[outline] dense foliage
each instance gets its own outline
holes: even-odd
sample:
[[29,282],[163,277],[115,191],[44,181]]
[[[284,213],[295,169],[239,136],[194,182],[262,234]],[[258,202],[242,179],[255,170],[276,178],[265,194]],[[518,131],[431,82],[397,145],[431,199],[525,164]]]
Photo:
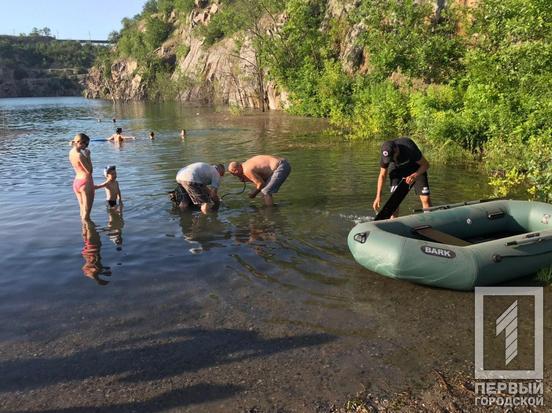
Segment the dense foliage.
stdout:
[[100,47],[87,44],[82,44],[76,41],[59,41],[52,37],[42,35],[42,31],[33,32],[29,35],[11,36],[0,36],[0,61],[4,67],[16,67],[20,70],[33,69],[47,69],[70,68],[76,69],[80,72],[85,73],[91,67]]
[[[362,0],[355,12],[344,17],[328,19],[325,0],[290,0],[285,3],[288,18],[280,31],[282,41],[267,45],[278,59],[268,60],[271,74],[288,89],[293,100],[292,111],[299,114],[328,117],[335,125],[348,130],[352,137],[380,140],[403,134],[413,135],[434,158],[445,158],[463,152],[484,160],[498,196],[526,189],[531,197],[552,201],[552,80],[551,3],[541,0],[483,0],[475,9],[467,10],[452,6],[435,13],[434,2],[407,0]],[[347,39],[343,27],[356,28],[360,33],[356,45],[364,56],[349,73],[345,73]]]
[[[330,11],[328,0],[217,0],[218,12],[210,17],[209,25],[199,25],[195,30],[208,46],[228,36],[252,38],[257,52],[257,65],[260,75],[272,78],[289,92],[291,100],[290,112],[302,115],[328,117],[331,123],[353,138],[380,140],[404,134],[413,136],[433,160],[443,160],[460,154],[483,160],[497,193],[502,195],[523,189],[532,197],[552,201],[552,114],[551,83],[552,44],[551,40],[552,3],[545,0],[481,0],[468,10],[453,2],[437,9],[435,0],[365,0],[334,2]],[[170,98],[172,66],[158,60],[154,51],[171,34],[170,15],[185,18],[195,6],[193,0],[148,0],[141,15],[123,21],[116,54],[137,59],[145,77],[150,80],[150,97]],[[258,24],[262,17],[273,23],[274,30],[267,30]],[[188,45],[181,45],[176,49],[180,57],[189,51]],[[197,1],[204,8],[215,1]]]

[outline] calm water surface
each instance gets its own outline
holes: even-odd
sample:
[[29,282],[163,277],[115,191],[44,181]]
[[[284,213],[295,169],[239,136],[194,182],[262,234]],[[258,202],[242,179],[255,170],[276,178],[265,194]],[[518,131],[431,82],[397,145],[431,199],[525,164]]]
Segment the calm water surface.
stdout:
[[[331,300],[347,298],[343,290],[356,266],[350,258],[345,237],[355,221],[370,215],[378,167],[377,150],[366,144],[347,144],[323,137],[325,121],[293,117],[277,113],[234,116],[223,110],[165,105],[133,104],[114,106],[107,102],[71,98],[4,99],[0,101],[2,127],[0,173],[2,177],[0,227],[3,256],[3,293],[11,297],[19,293],[21,301],[34,289],[83,287],[80,277],[82,237],[77,204],[70,185],[74,175],[67,159],[68,141],[80,130],[90,135],[95,182],[103,182],[103,166],[116,165],[125,202],[124,214],[106,212],[103,189],[98,191],[92,215],[101,243],[102,263],[113,268],[110,289],[137,279],[136,270],[156,277],[157,289],[161,288],[166,274],[166,267],[209,268],[242,275],[277,293],[290,288],[303,290],[305,299],[321,296]],[[293,173],[277,198],[280,207],[270,210],[242,195],[228,195],[219,214],[206,217],[196,213],[179,214],[171,208],[165,192],[174,189],[177,169],[196,161],[227,163],[261,153],[277,154],[288,158],[293,166]],[[458,201],[486,195],[487,188],[478,175],[463,168],[447,169],[446,174],[435,168],[430,176],[435,203]],[[120,146],[104,141],[114,131],[113,116],[125,132],[138,138]],[[243,186],[228,174],[219,193],[239,192]],[[420,206],[412,195],[403,210]],[[188,130],[188,139],[183,143],[178,136],[180,128]],[[213,276],[211,271],[200,270],[202,281]],[[146,139],[150,129],[156,132],[156,141]]]
[[[309,331],[329,335],[337,342],[326,363],[337,371],[326,387],[337,392],[355,391],[360,382],[396,389],[397,384],[422,381],[412,374],[437,363],[455,365],[472,359],[473,295],[422,287],[387,279],[358,267],[347,249],[346,236],[356,221],[372,214],[371,208],[379,165],[378,148],[365,143],[349,143],[324,137],[326,122],[277,113],[232,115],[228,111],[168,104],[119,104],[75,98],[0,99],[0,248],[1,252],[0,303],[1,338],[7,342],[57,338],[106,322],[114,333],[125,330],[129,335],[149,334],[183,325],[248,329],[267,335]],[[268,209],[242,195],[227,196],[218,214],[180,213],[172,209],[165,192],[174,189],[176,170],[195,161],[228,162],[263,153],[288,157],[293,172],[276,197],[279,207]],[[123,215],[105,210],[103,189],[97,192],[92,217],[95,225],[82,233],[77,202],[71,188],[73,172],[68,160],[68,141],[81,130],[90,136],[95,182],[102,182],[102,167],[116,164],[125,205]],[[484,198],[490,195],[483,176],[463,165],[433,166],[429,174],[434,204]],[[138,139],[118,146],[104,140],[117,126]],[[241,184],[229,174],[224,179],[220,193],[241,191]],[[402,211],[419,206],[415,196],[410,195]],[[88,277],[102,268],[99,278],[104,286]],[[183,143],[177,134],[184,127],[189,136]],[[156,141],[147,139],[150,130],[156,131]],[[92,243],[93,255],[81,251]],[[355,384],[351,387],[344,384],[350,377]]]

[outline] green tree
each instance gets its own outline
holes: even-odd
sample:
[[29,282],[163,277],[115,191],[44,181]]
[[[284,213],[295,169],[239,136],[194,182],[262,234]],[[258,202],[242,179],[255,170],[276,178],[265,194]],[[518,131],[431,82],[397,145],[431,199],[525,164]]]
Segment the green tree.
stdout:
[[156,0],[147,0],[144,5],[142,11],[142,15],[150,15],[158,12],[158,1]]
[[160,46],[166,40],[172,29],[172,26],[159,18],[151,16],[146,18],[146,29],[144,35],[144,41],[148,49],[152,51]]

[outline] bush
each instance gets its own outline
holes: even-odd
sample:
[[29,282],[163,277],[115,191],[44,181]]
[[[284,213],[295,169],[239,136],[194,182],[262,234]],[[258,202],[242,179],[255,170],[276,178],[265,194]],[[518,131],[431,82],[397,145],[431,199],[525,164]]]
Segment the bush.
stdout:
[[176,56],[179,61],[185,58],[188,54],[190,50],[190,46],[186,44],[179,44],[176,49]]
[[324,68],[317,82],[318,95],[320,96],[321,106],[320,111],[324,116],[328,116],[331,122],[335,125],[341,126],[345,124],[345,119],[351,114],[353,107],[353,79],[344,73],[340,61],[330,60],[324,63]]
[[228,4],[214,15],[212,15],[208,25],[199,27],[200,32],[205,38],[204,42],[207,46],[211,45],[225,37],[227,37],[238,31],[246,28],[247,26],[245,19],[246,15],[243,9],[250,6],[244,4],[243,0],[237,2]]
[[353,101],[354,99],[354,109],[350,121],[352,128],[352,136],[356,138],[379,140],[393,138],[407,133],[409,117],[407,96],[403,95],[390,81],[377,82],[364,79],[359,79],[354,86]]
[[158,48],[165,41],[172,30],[172,26],[157,17],[149,16],[146,20],[145,30],[144,37],[144,41],[149,51],[152,51]]
[[195,0],[175,0],[174,3],[174,9],[181,13],[186,14],[192,11],[194,7],[195,3]]
[[142,15],[150,15],[158,12],[158,4],[157,0],[147,0],[144,5],[142,11]]
[[126,29],[121,32],[121,37],[117,45],[117,49],[121,57],[132,57],[140,61],[144,61],[147,53],[146,48],[142,33],[136,30],[132,29]]
[[383,2],[379,0],[363,0],[352,18],[354,22],[363,24],[366,28],[360,42],[369,52],[372,74],[380,79],[386,78],[398,70],[409,76],[421,78],[429,82],[441,82],[455,75],[462,68],[460,60],[465,49],[461,37],[455,35],[461,15],[451,6],[442,10],[439,20],[434,14],[434,2],[426,0],[419,1],[411,0],[391,0]]

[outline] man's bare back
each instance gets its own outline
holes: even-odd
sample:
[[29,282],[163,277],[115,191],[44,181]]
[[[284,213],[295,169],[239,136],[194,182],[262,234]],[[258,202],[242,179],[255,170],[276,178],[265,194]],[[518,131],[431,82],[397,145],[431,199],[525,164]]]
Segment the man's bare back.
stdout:
[[270,155],[259,155],[253,157],[242,163],[243,171],[244,176],[251,182],[255,182],[257,180],[254,178],[260,178],[264,181],[268,180],[283,158],[278,157]]
[[250,198],[255,198],[261,191],[266,205],[273,205],[272,194],[277,193],[281,185],[287,178],[291,171],[291,167],[289,163],[285,158],[269,155],[257,155],[242,163],[235,161],[230,162],[228,169],[230,173],[238,178],[243,182],[250,182],[254,184],[255,188],[249,195]]

